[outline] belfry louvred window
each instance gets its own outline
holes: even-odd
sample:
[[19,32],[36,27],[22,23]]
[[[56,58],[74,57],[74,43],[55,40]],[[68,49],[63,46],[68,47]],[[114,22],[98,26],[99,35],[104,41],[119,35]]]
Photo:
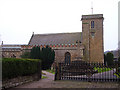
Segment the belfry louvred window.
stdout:
[[94,28],[94,21],[91,21],[91,28]]

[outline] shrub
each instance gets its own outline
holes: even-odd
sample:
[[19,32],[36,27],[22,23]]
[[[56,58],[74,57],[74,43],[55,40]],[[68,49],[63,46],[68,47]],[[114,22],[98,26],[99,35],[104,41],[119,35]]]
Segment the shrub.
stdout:
[[51,49],[51,47],[47,46],[45,48],[43,47],[41,51],[39,46],[35,46],[37,47],[33,47],[30,53],[32,59],[41,59],[42,61],[42,68],[43,70],[50,69],[52,64],[53,64],[55,58],[55,54],[54,50]]
[[30,58],[35,59],[40,59],[41,58],[41,54],[40,47],[38,45],[37,47],[33,47],[31,50],[30,54]]
[[108,66],[112,66],[113,65],[113,61],[114,55],[110,52],[108,52],[106,56],[106,59]]
[[7,79],[13,78],[18,76],[22,76],[34,74],[38,72],[38,65],[40,61],[40,60],[35,59],[37,60],[33,59],[23,59],[9,58],[3,58],[2,61],[2,78],[4,79],[9,78]]
[[53,50],[48,46],[45,47],[47,48],[42,48],[42,52],[41,55],[42,53],[41,57],[42,63],[42,68],[43,70],[50,69],[52,64],[53,64],[55,58],[55,54],[54,50]]

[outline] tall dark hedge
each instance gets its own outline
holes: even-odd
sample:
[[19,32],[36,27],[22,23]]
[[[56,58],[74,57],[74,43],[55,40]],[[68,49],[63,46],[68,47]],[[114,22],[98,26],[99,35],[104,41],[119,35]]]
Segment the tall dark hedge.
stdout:
[[38,47],[33,47],[31,50],[30,57],[33,59],[40,59],[41,57],[41,56],[40,52],[41,54],[40,47],[36,46]]
[[55,54],[54,50],[53,50],[48,46],[47,45],[45,49],[44,46],[41,51],[40,48],[41,47],[33,47],[31,51],[31,58],[34,59],[41,59],[42,61],[42,69],[46,70],[44,69],[50,69],[50,68],[53,63],[55,58]]
[[40,60],[35,59],[37,60],[33,59],[35,60],[29,59],[23,59],[9,58],[3,58],[2,61],[2,79],[9,78],[13,78],[19,76],[30,75],[38,72],[38,63],[40,63]]
[[47,48],[42,48],[41,58],[42,62],[42,69],[50,69],[52,64],[53,64],[55,58],[55,54],[54,50],[53,50],[48,46],[45,47]]

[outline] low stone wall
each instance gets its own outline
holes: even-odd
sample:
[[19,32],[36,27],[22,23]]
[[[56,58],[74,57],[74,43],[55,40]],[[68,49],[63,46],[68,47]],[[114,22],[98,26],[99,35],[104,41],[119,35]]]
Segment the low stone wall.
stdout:
[[21,76],[11,79],[7,79],[2,81],[2,89],[4,89],[18,86],[19,85],[23,85],[21,84],[27,83],[33,81],[39,80],[41,78],[37,76],[39,75],[37,74],[33,74],[35,75],[25,76]]

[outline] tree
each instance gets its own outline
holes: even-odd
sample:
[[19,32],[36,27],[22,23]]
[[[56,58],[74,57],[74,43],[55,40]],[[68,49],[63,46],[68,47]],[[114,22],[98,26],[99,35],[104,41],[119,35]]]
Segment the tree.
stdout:
[[106,56],[106,59],[107,63],[109,66],[113,65],[113,61],[114,55],[110,52],[108,52]]
[[50,69],[52,64],[53,64],[55,58],[55,54],[54,50],[53,50],[48,46],[45,47],[47,48],[42,48],[42,58],[41,56],[42,62],[42,69]]
[[31,51],[30,55],[32,59],[41,59],[41,54],[40,47],[36,46],[38,47],[33,47],[31,50]]
[[46,70],[44,69],[50,69],[52,64],[53,64],[55,58],[55,54],[54,50],[53,50],[48,46],[47,45],[45,49],[44,46],[41,51],[40,48],[41,47],[33,47],[31,51],[31,55],[30,53],[32,59],[41,59],[42,61],[42,69]]

